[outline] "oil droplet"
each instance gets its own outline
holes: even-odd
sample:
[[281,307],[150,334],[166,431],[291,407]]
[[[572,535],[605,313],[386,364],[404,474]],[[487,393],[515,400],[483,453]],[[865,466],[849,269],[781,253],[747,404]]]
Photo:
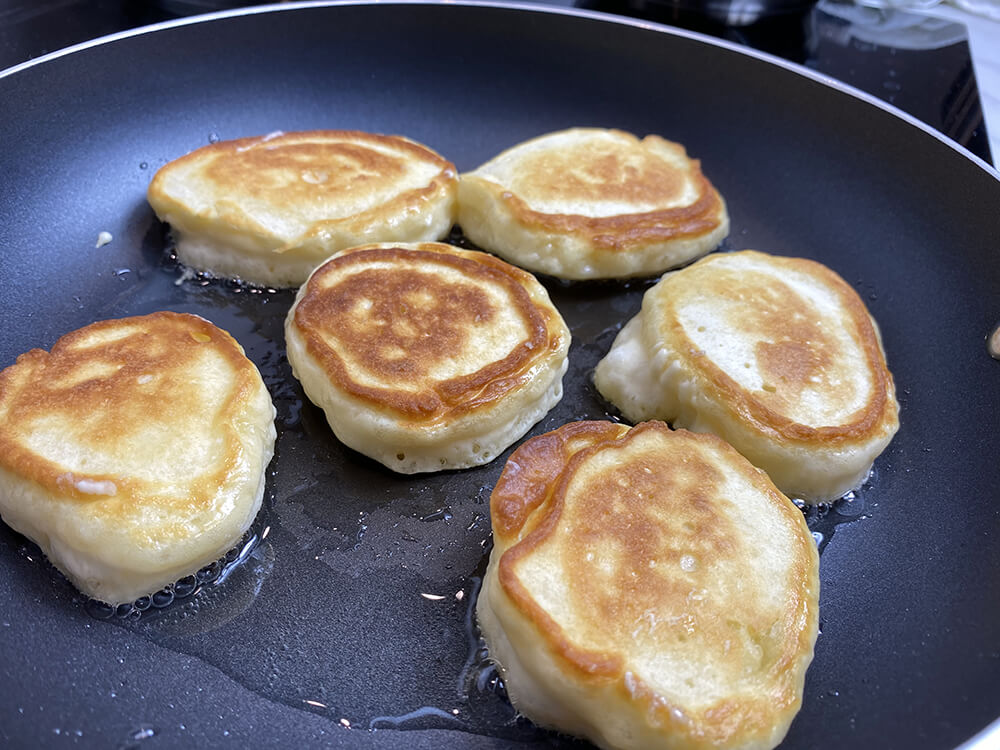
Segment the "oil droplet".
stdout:
[[356,536],[356,542],[352,549],[356,551],[361,548],[365,534],[368,529],[368,525],[364,523],[360,523]]
[[220,563],[216,561],[200,569],[196,574],[196,580],[200,583],[205,583],[213,581],[218,578],[221,567]]
[[424,522],[430,522],[442,520],[447,521],[451,520],[453,516],[450,508],[447,507],[441,508],[427,515],[420,517],[420,520]]
[[146,170],[148,167],[148,163],[144,161],[140,163],[139,168],[142,170]]
[[172,587],[165,587],[165,588],[155,593],[151,597],[151,602],[153,607],[160,608],[164,608],[173,602],[174,596]]
[[854,518],[860,516],[865,509],[865,504],[863,496],[853,491],[846,494],[832,505],[837,514],[846,518]]
[[189,575],[176,582],[174,586],[174,594],[175,598],[185,598],[194,594],[198,586],[196,576],[192,575]]
[[402,729],[407,728],[407,724],[413,724],[422,719],[436,718],[452,722],[458,721],[455,714],[443,710],[432,706],[424,706],[408,713],[396,716],[381,716],[373,718],[369,723],[369,729],[389,728]]
[[112,617],[115,613],[115,608],[107,603],[93,599],[89,599],[84,606],[86,612],[92,617],[99,620],[106,620]]
[[129,739],[133,741],[141,741],[152,737],[157,734],[157,729],[154,727],[144,725],[130,733]]
[[213,144],[219,142],[220,136],[215,132],[210,132],[208,135],[208,143]]

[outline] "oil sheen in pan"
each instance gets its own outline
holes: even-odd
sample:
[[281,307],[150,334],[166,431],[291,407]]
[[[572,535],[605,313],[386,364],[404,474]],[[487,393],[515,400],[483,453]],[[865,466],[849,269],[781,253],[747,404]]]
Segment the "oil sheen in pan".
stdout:
[[[95,319],[170,309],[197,313],[231,332],[260,369],[277,407],[278,438],[262,510],[241,547],[217,565],[151,599],[112,612],[90,603],[92,614],[165,648],[203,660],[266,699],[330,717],[332,722],[357,730],[447,728],[516,740],[538,739],[540,730],[515,716],[475,628],[473,612],[489,549],[488,495],[513,447],[491,464],[469,470],[411,477],[396,474],[342,446],[332,435],[321,411],[305,400],[284,355],[283,320],[293,298],[292,292],[255,289],[187,273],[167,254],[164,228],[152,220],[142,247],[142,271],[118,276],[122,291],[92,311]],[[529,433],[538,434],[573,420],[615,418],[613,409],[600,398],[591,382],[592,369],[607,350],[622,323],[634,315],[650,282],[569,284],[543,279],[574,337],[563,401]],[[822,551],[840,523],[857,521],[878,510],[871,479],[861,490],[832,506],[802,509]],[[457,231],[449,241],[469,247]]]

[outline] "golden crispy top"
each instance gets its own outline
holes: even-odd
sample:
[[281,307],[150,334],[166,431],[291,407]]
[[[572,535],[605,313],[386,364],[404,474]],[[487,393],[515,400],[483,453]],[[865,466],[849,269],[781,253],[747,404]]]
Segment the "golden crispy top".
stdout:
[[674,164],[665,160],[650,158],[648,153],[636,147],[639,141],[593,140],[569,143],[560,150],[539,150],[525,154],[520,160],[518,171],[511,176],[510,188],[529,204],[540,208],[550,201],[556,204],[575,202],[614,210],[619,204],[628,209],[654,210],[687,202],[689,186],[685,174]]
[[490,500],[500,584],[521,613],[531,620],[561,662],[581,681],[612,684],[653,723],[713,744],[734,732],[767,735],[775,717],[797,704],[816,633],[818,611],[818,554],[801,512],[760,472],[716,436],[670,430],[663,422],[646,422],[632,429],[613,423],[577,422],[524,443],[512,454]]
[[149,200],[159,216],[175,221],[178,214],[189,214],[201,221],[213,219],[259,236],[273,235],[289,244],[322,235],[324,231],[337,226],[368,223],[377,215],[384,215],[387,221],[409,209],[418,210],[425,201],[455,190],[458,181],[455,166],[430,149],[401,136],[387,136],[354,131],[307,131],[216,142],[168,163],[155,176],[148,189]]
[[687,157],[684,147],[651,134],[641,140],[628,133],[613,130],[577,128],[542,136],[513,147],[462,178],[491,182],[512,213],[525,225],[557,232],[590,236],[597,247],[616,251],[638,244],[706,234],[716,229],[724,219],[724,206],[718,193],[701,172],[700,163]]
[[239,459],[240,445],[234,432],[250,401],[263,387],[259,374],[232,336],[201,318],[190,314],[159,312],[149,315],[94,323],[61,337],[49,352],[34,348],[0,374],[0,466],[37,483],[50,492],[77,502],[101,500],[106,514],[124,513],[135,503],[168,502],[197,507],[208,503]]
[[875,325],[858,295],[835,272],[811,260],[778,257],[752,251],[712,255],[683,270],[667,276],[647,294],[643,307],[644,323],[655,337],[670,342],[670,347],[718,393],[763,432],[788,439],[850,440],[870,437],[898,419],[891,374],[887,368]]
[[338,254],[318,269],[301,290],[294,312],[294,324],[305,341],[308,352],[319,362],[335,385],[351,395],[426,423],[488,407],[525,382],[569,343],[569,333],[542,286],[531,275],[492,256],[439,243],[364,245]]

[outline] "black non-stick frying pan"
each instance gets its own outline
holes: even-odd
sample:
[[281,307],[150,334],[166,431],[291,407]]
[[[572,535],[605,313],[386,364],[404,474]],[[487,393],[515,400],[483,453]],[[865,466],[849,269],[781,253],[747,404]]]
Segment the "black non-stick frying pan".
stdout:
[[[581,13],[480,5],[378,3],[272,8],[126,34],[0,76],[0,366],[93,320],[167,309],[195,312],[232,331],[261,369],[277,404],[279,440],[261,516],[234,562],[203,572],[197,583],[155,598],[144,612],[89,605],[22,536],[0,527],[0,743],[15,747],[307,746],[427,748],[577,746],[515,717],[480,649],[471,613],[489,545],[488,495],[507,455],[480,469],[431,476],[399,477],[340,445],[294,381],[284,356],[282,321],[292,295],[186,278],[165,250],[168,238],[143,198],[157,167],[211,140],[293,129],[350,128],[409,135],[469,169],[519,140],[568,126],[592,125],[661,134],[685,144],[729,202],[733,222],[726,249],[749,248],[822,260],[855,286],[879,322],[902,406],[902,428],[857,496],[808,517],[821,545],[821,636],[786,748],[949,748],[961,743],[1000,716],[1000,551],[998,522],[1000,366],[987,352],[986,337],[1000,318],[1000,180],[985,164],[893,111],[808,73],[707,39],[647,24]],[[577,419],[608,416],[588,377],[622,323],[635,313],[648,282],[566,284],[545,280],[575,335],[564,399],[531,434]],[[113,242],[94,247],[104,230]]]

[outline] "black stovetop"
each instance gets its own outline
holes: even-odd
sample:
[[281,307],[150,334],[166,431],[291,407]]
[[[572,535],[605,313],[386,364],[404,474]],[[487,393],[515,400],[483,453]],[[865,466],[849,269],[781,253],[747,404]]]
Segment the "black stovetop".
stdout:
[[[964,26],[935,21],[929,30],[924,17],[899,11],[871,11],[827,0],[802,10],[767,16],[747,25],[727,25],[691,11],[680,0],[555,0],[555,4],[639,17],[716,36],[796,62],[865,91],[919,118],[992,164],[992,159]],[[0,0],[0,69],[82,41],[147,24],[242,4],[220,0],[69,0]]]

